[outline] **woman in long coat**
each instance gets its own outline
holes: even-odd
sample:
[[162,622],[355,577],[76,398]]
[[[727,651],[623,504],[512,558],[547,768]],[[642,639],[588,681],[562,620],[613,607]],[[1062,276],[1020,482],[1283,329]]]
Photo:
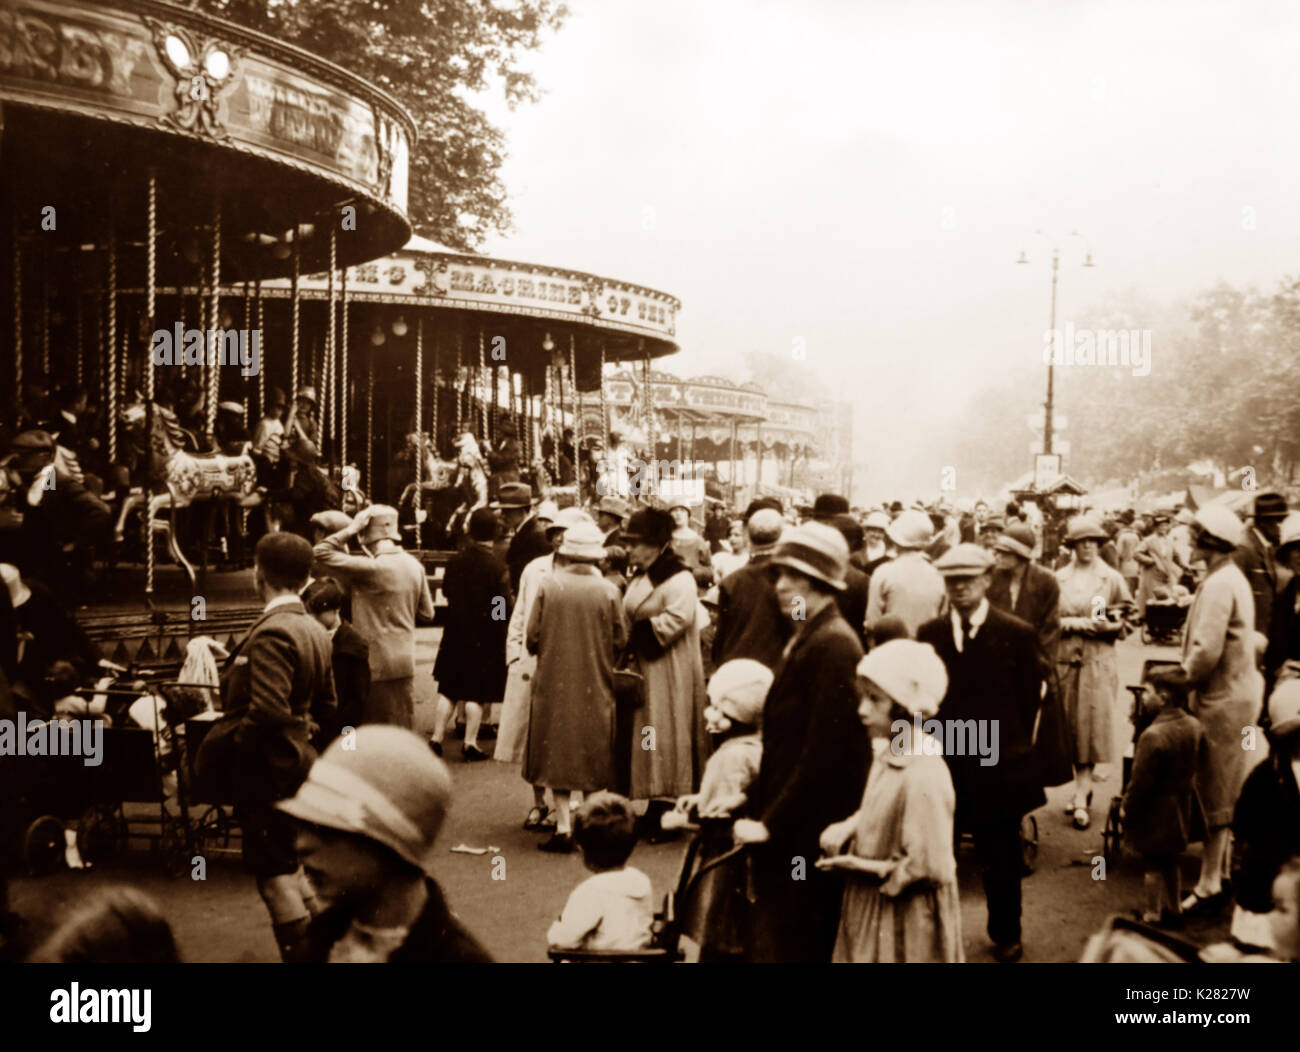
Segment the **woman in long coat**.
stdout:
[[569,793],[604,790],[614,783],[614,661],[626,638],[618,590],[602,577],[596,565],[604,557],[603,536],[593,523],[582,523],[568,529],[555,557],[554,572],[542,582],[532,606],[526,638],[527,649],[538,656],[531,697],[523,775],[531,784],[552,789],[557,811],[556,834],[538,846],[548,852],[571,852],[573,848]]
[[1171,593],[1181,574],[1174,557],[1175,548],[1170,533],[1171,521],[1168,515],[1159,513],[1154,516],[1154,528],[1152,533],[1142,539],[1134,553],[1134,561],[1140,566],[1137,601],[1138,615],[1144,617],[1147,602],[1152,599],[1157,588],[1167,588]]
[[1089,826],[1094,765],[1113,761],[1116,740],[1115,709],[1118,684],[1115,643],[1123,628],[1123,619],[1133,601],[1122,576],[1099,557],[1099,549],[1106,539],[1104,529],[1090,519],[1078,518],[1070,525],[1065,542],[1072,550],[1072,561],[1056,572],[1060,591],[1060,640],[1057,650],[1057,669],[1066,717],[1073,733],[1075,778],[1069,812],[1077,829]]
[[[493,545],[500,532],[500,524],[494,512],[484,507],[472,512],[469,523],[470,544],[448,562],[442,586],[449,614],[433,671],[440,695],[452,702],[465,702],[466,726],[463,760],[486,760],[486,754],[478,748],[477,737],[485,707],[502,701],[506,678],[505,644],[510,607],[509,573],[505,563],[493,553]],[[449,706],[439,702],[439,720],[449,714]]]
[[699,603],[695,579],[671,548],[674,526],[671,516],[657,508],[640,509],[629,520],[623,534],[631,562],[641,568],[623,595],[623,610],[629,626],[629,642],[645,678],[645,705],[633,715],[629,797],[651,801],[644,823],[653,841],[664,838],[658,826],[661,814],[672,807],[677,797],[694,792],[708,754],[708,740],[704,725],[705,689],[698,621]]
[[1259,719],[1263,697],[1263,680],[1256,667],[1254,600],[1250,585],[1231,557],[1245,530],[1234,514],[1221,506],[1207,505],[1198,511],[1192,525],[1197,555],[1206,561],[1206,574],[1197,590],[1185,626],[1181,664],[1194,691],[1191,709],[1205,731],[1208,749],[1196,779],[1210,835],[1204,850],[1199,881],[1182,903],[1184,912],[1209,912],[1218,908],[1226,898],[1221,885],[1228,868],[1234,808],[1250,768],[1258,761],[1258,753],[1243,747],[1243,733]]

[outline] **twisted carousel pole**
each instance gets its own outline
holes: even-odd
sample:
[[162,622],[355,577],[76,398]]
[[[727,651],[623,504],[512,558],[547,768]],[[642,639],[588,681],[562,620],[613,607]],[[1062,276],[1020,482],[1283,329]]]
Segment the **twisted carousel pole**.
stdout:
[[[148,329],[151,333],[155,327],[156,304],[157,178],[156,169],[150,168],[148,172],[147,195],[146,292],[145,312]],[[145,422],[146,450],[151,447],[154,422],[155,370],[152,353],[146,353],[144,384],[145,392]],[[151,516],[147,500],[145,510],[144,539],[146,567],[145,593],[147,603],[153,594],[156,562]]]
[[489,438],[489,426],[485,348],[485,337],[481,327],[478,334],[478,362],[475,387],[480,403],[480,423],[482,436],[486,442]]
[[15,386],[15,404],[21,407],[23,380],[22,317],[22,269],[21,249],[17,221],[13,225],[13,243],[12,247],[13,263],[13,319]]
[[366,483],[367,491],[373,499],[375,495],[373,472],[373,450],[374,444],[373,429],[374,407],[374,350],[373,345],[367,353],[367,399],[366,440]]
[[212,228],[212,250],[210,276],[211,282],[210,302],[208,317],[212,333],[208,366],[208,400],[206,416],[207,432],[215,437],[215,429],[220,391],[220,365],[218,359],[218,341],[222,340],[220,333],[221,245],[222,229],[221,202],[219,192],[214,192]]
[[327,287],[327,307],[328,313],[325,374],[327,379],[327,413],[333,426],[331,429],[334,435],[334,452],[331,457],[331,469],[335,466],[337,461],[339,406],[339,400],[336,391],[337,380],[336,341],[337,336],[335,295],[336,291],[337,245],[336,223],[330,222],[329,253]]
[[604,341],[602,340],[600,350],[600,362],[599,391],[601,418],[601,439],[603,447],[608,451],[609,439],[609,420],[606,397],[605,384],[606,349]]
[[[423,417],[422,394],[423,372],[422,362],[423,358],[423,314],[417,317],[416,338],[415,373],[415,431],[417,438],[417,444],[414,456],[415,460],[416,506],[417,511],[423,505],[418,488],[423,480]],[[417,538],[419,534],[417,514]]]
[[84,335],[84,298],[79,291],[76,296],[75,320],[76,334],[75,384],[80,388],[84,381]]
[[[254,307],[257,329],[260,335],[264,333],[263,326],[263,304],[260,277],[254,284]],[[258,380],[258,408],[259,422],[266,409],[266,372],[259,361]],[[259,334],[259,345],[261,353],[265,354],[266,349],[262,342],[262,338]]]
[[439,450],[438,431],[439,391],[439,366],[441,335],[441,329],[435,331],[431,370],[432,382],[432,396],[430,434],[432,452],[436,460],[440,457]]
[[455,434],[458,439],[462,429],[463,414],[462,403],[463,388],[461,376],[463,357],[463,329],[459,329],[458,333],[455,382],[456,400]]
[[575,477],[578,487],[579,501],[581,501],[582,487],[582,454],[584,433],[582,415],[582,398],[576,365],[576,337],[571,333],[569,350],[570,370],[574,407],[574,430],[575,434],[574,449],[574,463]]
[[117,370],[116,365],[117,339],[117,241],[115,195],[110,197],[109,212],[109,230],[108,247],[106,360],[107,370],[106,384],[108,436],[108,458],[110,466],[116,462],[117,452]]
[[296,398],[299,380],[300,311],[300,301],[299,290],[301,261],[300,256],[300,245],[297,226],[295,224],[292,258],[291,298],[292,302],[291,343],[291,369],[289,399]]
[[349,304],[347,282],[347,268],[341,268],[341,292],[340,379],[341,388],[340,401],[340,426],[338,438],[341,464],[347,467],[347,444],[350,407],[350,383],[348,366],[349,316]]

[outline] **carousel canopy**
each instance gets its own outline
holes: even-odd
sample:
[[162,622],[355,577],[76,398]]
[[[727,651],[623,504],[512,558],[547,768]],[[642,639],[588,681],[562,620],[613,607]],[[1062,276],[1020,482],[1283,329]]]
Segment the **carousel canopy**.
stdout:
[[[399,251],[383,259],[349,269],[346,279],[350,302],[392,307],[412,313],[425,307],[444,314],[433,319],[435,326],[482,330],[489,342],[498,335],[505,340],[505,363],[518,370],[557,354],[567,362],[571,344],[579,363],[579,384],[585,390],[596,390],[599,357],[602,347],[607,361],[661,357],[678,351],[675,333],[680,301],[665,293],[613,279],[546,265],[524,263],[459,252],[415,236]],[[298,284],[302,297],[319,300],[328,296],[328,275],[308,274]],[[286,297],[291,293],[288,281],[264,283],[263,296]]]
[[[329,266],[329,229],[337,231],[336,260],[341,266],[371,259],[404,244],[411,232],[406,216],[409,150],[417,132],[409,115],[388,95],[344,70],[295,47],[185,7],[156,0],[8,0],[0,10],[0,108],[4,156],[0,187],[19,235],[71,252],[103,246],[110,226],[117,234],[125,287],[140,280],[147,226],[146,172],[155,172],[159,284],[190,282],[200,250],[192,231],[210,223],[219,205],[223,280],[236,281],[291,272],[295,240],[303,272]],[[56,210],[52,223],[43,211],[48,205]]]

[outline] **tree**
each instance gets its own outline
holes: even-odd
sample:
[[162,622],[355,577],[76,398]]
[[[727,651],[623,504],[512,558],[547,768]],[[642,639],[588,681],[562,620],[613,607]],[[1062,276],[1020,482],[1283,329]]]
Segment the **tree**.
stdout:
[[196,0],[195,7],[306,49],[374,83],[397,98],[413,114],[420,138],[412,152],[409,215],[417,232],[455,248],[473,250],[492,232],[508,232],[512,221],[499,171],[505,156],[504,136],[470,100],[498,83],[510,107],[539,99],[540,90],[532,75],[517,68],[521,55],[540,46],[544,33],[559,31],[569,11],[555,0],[511,0],[509,7],[483,0]]

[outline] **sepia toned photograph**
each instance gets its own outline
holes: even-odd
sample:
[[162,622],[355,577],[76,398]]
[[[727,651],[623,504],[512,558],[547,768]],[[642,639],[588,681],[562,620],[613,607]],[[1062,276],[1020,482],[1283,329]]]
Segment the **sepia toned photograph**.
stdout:
[[[636,976],[643,997],[676,997],[699,971],[554,969],[553,964],[934,964],[926,986],[1001,1005],[1087,1002],[1092,1033],[1191,1025],[1223,1036],[1285,1011],[1239,963],[1300,963],[1300,141],[1290,130],[1300,10],[1283,1],[1058,0],[0,0],[0,961],[19,965],[39,1023],[107,1023],[124,1033],[181,1033],[159,1010],[190,973],[158,966],[275,964],[530,964],[538,1007],[582,976]],[[352,974],[336,989],[379,997],[389,981]],[[867,980],[902,995],[909,980],[885,968]]]

